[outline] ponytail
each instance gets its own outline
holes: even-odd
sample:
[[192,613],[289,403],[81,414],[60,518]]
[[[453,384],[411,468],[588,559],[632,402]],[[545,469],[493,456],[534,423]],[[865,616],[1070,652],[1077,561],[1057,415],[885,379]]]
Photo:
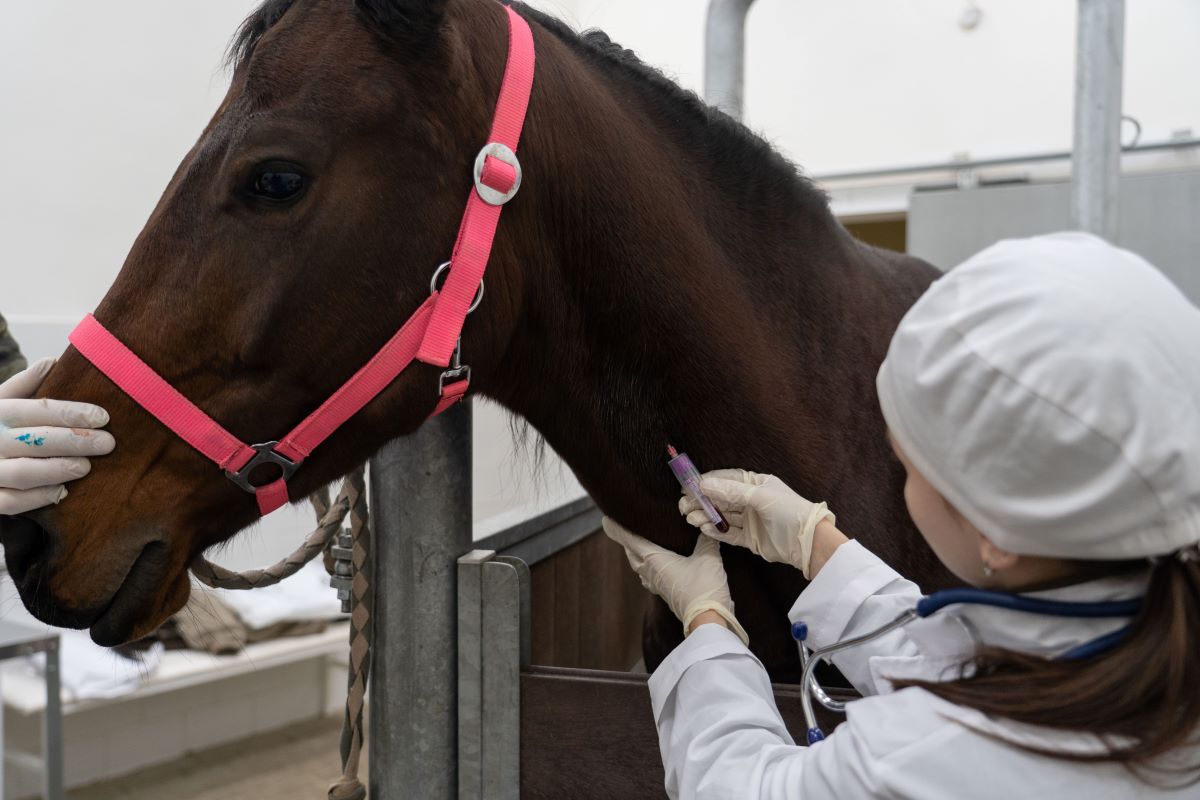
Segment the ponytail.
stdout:
[[1066,731],[1094,733],[1106,744],[1105,751],[1091,754],[1067,753],[1019,744],[1024,750],[1080,762],[1119,762],[1145,779],[1150,772],[1187,778],[1188,784],[1200,780],[1199,751],[1185,752],[1200,732],[1200,561],[1190,558],[1194,549],[1155,561],[1144,602],[1127,636],[1117,648],[1083,661],[1052,660],[999,648],[983,648],[965,666],[964,677],[946,682],[896,681],[896,687],[917,686],[949,702],[1022,723]]

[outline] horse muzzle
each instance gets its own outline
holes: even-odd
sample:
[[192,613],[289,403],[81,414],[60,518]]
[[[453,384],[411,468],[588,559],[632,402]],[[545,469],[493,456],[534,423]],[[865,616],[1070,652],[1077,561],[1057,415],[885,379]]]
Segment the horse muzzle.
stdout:
[[[51,626],[78,629],[88,628],[94,641],[103,646],[115,646],[153,630],[167,615],[153,613],[165,604],[159,598],[172,575],[172,560],[167,543],[153,537],[123,561],[107,553],[104,562],[114,560],[123,563],[123,571],[114,573],[97,568],[100,559],[66,558],[62,541],[46,518],[47,511],[39,511],[29,515],[0,517],[0,542],[3,546],[8,570],[26,607],[33,616]],[[187,596],[186,573],[180,571],[183,581],[183,598]],[[179,586],[172,586],[171,595],[179,595]],[[63,593],[69,587],[70,597]]]

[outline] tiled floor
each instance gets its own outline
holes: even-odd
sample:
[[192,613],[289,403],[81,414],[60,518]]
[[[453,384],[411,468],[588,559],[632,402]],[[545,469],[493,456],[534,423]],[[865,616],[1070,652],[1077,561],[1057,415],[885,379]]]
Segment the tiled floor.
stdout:
[[[339,757],[340,717],[295,725],[283,731],[259,736],[217,748],[192,754],[170,764],[154,767],[120,779],[69,792],[68,800],[163,800],[299,800],[324,797],[328,786],[341,770]],[[360,775],[365,779],[367,772],[365,752]]]

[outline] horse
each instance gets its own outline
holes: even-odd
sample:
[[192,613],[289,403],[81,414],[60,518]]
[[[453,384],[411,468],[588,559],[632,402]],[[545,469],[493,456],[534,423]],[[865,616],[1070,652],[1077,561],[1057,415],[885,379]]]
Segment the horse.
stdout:
[[[473,370],[471,389],[525,420],[564,459],[604,513],[665,547],[689,553],[697,534],[675,510],[680,490],[665,464],[667,441],[685,449],[702,468],[735,466],[775,474],[809,498],[828,500],[842,527],[926,589],[951,581],[908,519],[902,496],[903,473],[887,444],[872,380],[900,317],[938,274],[930,264],[855,241],[831,214],[826,196],[765,141],[596,31],[580,35],[550,16],[514,3],[533,31],[538,61],[520,152],[524,183],[499,224],[487,274],[486,299],[462,329],[462,350]],[[231,47],[232,79],[228,94],[177,170],[94,315],[170,383],[242,441],[265,441],[292,428],[371,357],[429,294],[430,275],[450,252],[477,149],[485,142],[506,59],[505,10],[496,0],[268,0],[245,21]],[[113,645],[145,636],[186,603],[190,562],[258,518],[254,500],[118,389],[72,347],[66,350],[38,393],[103,405],[118,444],[59,505],[2,521],[0,532],[11,574],[29,611],[51,625],[88,629],[96,643]],[[438,368],[416,363],[320,446],[288,483],[295,502],[364,461],[384,443],[415,431],[437,403]],[[777,680],[797,680],[797,657],[785,614],[805,582],[796,570],[723,546],[732,595],[753,649]],[[681,638],[680,626],[661,603],[645,622],[645,654],[652,669]]]

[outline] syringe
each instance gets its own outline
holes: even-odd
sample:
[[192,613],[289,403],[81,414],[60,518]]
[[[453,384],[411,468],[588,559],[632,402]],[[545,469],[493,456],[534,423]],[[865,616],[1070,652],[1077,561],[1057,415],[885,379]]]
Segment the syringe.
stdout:
[[668,463],[673,473],[686,492],[699,503],[711,522],[720,533],[728,532],[729,524],[720,511],[703,492],[700,487],[701,477],[700,473],[686,453],[679,453],[672,445],[668,444],[667,449],[670,459]]

